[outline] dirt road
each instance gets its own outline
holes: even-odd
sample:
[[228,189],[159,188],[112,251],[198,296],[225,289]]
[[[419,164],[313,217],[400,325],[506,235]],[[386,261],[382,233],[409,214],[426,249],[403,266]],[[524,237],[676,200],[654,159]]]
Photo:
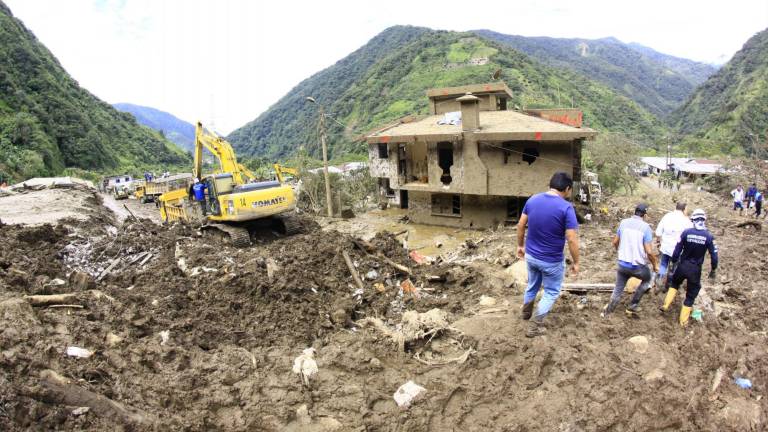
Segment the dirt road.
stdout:
[[[662,298],[647,294],[639,320],[617,314],[605,320],[598,316],[608,294],[563,294],[548,320],[548,335],[532,340],[524,337],[525,324],[518,316],[523,284],[516,277],[510,230],[482,233],[479,239],[457,245],[439,264],[418,266],[408,258],[400,240],[388,235],[373,236],[362,251],[350,235],[329,229],[264,242],[250,249],[235,249],[182,226],[167,227],[130,221],[114,232],[102,223],[35,227],[0,226],[0,242],[6,252],[0,264],[0,430],[52,429],[65,430],[132,429],[136,430],[397,431],[594,431],[619,430],[764,431],[768,406],[764,393],[768,380],[766,353],[767,294],[762,283],[768,276],[765,232],[736,227],[731,213],[720,214],[719,200],[706,194],[662,195],[641,190],[637,196],[611,199],[581,228],[583,271],[569,280],[613,280],[616,260],[609,243],[617,224],[640,199],[652,202],[650,221],[655,224],[676,197],[707,209],[721,249],[722,264],[717,282],[707,282],[696,306],[704,316],[686,329],[678,327],[675,313],[660,315],[655,308]],[[319,371],[305,386],[292,370],[295,358],[311,345]],[[407,409],[396,405],[392,394],[409,379],[427,390]],[[68,294],[67,307],[32,306],[24,295]],[[93,353],[85,359],[66,355],[67,347],[80,347]],[[736,377],[750,378],[753,389],[742,389],[733,382]],[[345,253],[361,278],[362,290],[349,272]],[[408,278],[416,293],[403,289]],[[412,273],[382,260],[381,255]]]

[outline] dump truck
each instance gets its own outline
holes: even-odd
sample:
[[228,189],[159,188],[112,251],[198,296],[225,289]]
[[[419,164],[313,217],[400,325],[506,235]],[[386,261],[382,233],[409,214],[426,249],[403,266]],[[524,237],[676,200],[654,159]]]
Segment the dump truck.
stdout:
[[187,189],[193,182],[193,173],[181,173],[179,174],[157,178],[145,182],[141,185],[137,187],[134,196],[143,203],[156,202],[162,194],[179,189]]
[[[215,229],[228,234],[235,246],[242,247],[250,245],[251,232],[269,225],[287,236],[301,231],[301,225],[293,215],[296,207],[296,199],[292,188],[280,181],[258,181],[250,171],[238,162],[232,146],[222,138],[203,127],[199,121],[196,125],[193,180],[205,183],[207,195],[202,203],[193,201],[188,188],[180,188],[162,194],[159,199],[161,216],[164,222],[181,221],[193,223],[200,221],[204,229]],[[218,162],[219,168],[212,174],[202,174],[203,158],[203,148],[207,149]],[[206,214],[196,211],[201,205],[205,206]]]

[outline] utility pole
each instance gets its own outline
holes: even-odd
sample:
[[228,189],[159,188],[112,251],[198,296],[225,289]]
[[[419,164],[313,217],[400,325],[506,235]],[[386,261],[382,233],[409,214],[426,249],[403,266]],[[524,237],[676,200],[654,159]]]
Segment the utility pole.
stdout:
[[324,170],[325,188],[326,192],[327,214],[328,217],[333,217],[331,195],[331,190],[328,167],[327,147],[326,140],[324,107],[318,103],[320,116],[319,121],[319,130],[321,142]]
[[321,143],[323,160],[326,195],[327,211],[327,217],[333,217],[331,191],[330,181],[328,168],[327,147],[326,140],[324,107],[311,96],[307,96],[305,100],[317,105],[319,110],[319,131]]

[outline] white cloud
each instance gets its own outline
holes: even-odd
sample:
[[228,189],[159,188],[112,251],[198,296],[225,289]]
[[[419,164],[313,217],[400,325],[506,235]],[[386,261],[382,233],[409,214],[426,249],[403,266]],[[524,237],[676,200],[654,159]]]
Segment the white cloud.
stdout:
[[159,0],[5,0],[16,16],[21,19],[54,54],[80,84],[107,102],[130,102],[162,109],[191,122],[200,119],[226,133],[252,120],[302,80],[343,58],[390,25],[407,24],[452,30],[490,29],[503,33],[536,36],[599,38],[613,36],[625,42],[637,42],[665,53],[708,62],[727,60],[749,37],[768,26],[768,2],[761,0],[721,2],[655,0],[636,3],[594,0],[572,1],[476,1],[467,8],[467,2],[395,0],[384,3],[331,1]]

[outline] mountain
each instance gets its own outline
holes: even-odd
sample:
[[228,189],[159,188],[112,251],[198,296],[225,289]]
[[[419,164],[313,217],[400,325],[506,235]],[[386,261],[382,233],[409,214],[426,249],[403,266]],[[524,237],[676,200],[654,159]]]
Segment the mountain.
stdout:
[[713,66],[660,53],[638,44],[626,44],[614,38],[607,38],[594,40],[584,39],[568,39],[544,37],[527,37],[503,34],[487,30],[479,30],[474,32],[483,37],[505,44],[526,54],[541,62],[554,67],[571,69],[604,84],[619,93],[633,100],[655,115],[664,117],[680,106],[707,77],[717,70]]
[[708,63],[704,63],[661,53],[643,45],[637,43],[631,42],[627,46],[654,60],[658,63],[671,70],[680,74],[690,82],[696,86],[700,85],[705,81],[719,69],[718,65]]
[[68,167],[99,171],[130,170],[150,164],[178,164],[186,161],[189,157],[158,133],[138,124],[130,114],[119,112],[84,89],[67,73],[47,48],[13,15],[8,7],[0,1],[0,105],[0,178],[15,180],[32,176],[58,174]]
[[259,117],[231,133],[228,139],[241,154],[280,158],[290,155],[303,145],[312,154],[319,155],[317,132],[318,106],[306,102],[305,97],[311,96],[324,106],[327,113],[347,127],[342,127],[334,121],[327,121],[330,151],[334,157],[349,153],[364,153],[366,148],[358,142],[361,134],[406,115],[428,112],[426,90],[430,88],[488,82],[496,70],[501,69],[500,77],[513,91],[512,107],[537,108],[573,105],[584,110],[585,125],[602,130],[611,130],[652,136],[665,128],[659,120],[634,102],[602,84],[570,70],[560,70],[542,64],[502,44],[468,33],[442,31],[406,26],[396,26],[382,32],[365,45],[330,67],[304,80]]
[[715,74],[699,87],[686,103],[671,116],[671,122],[680,134],[691,135],[688,145],[697,144],[714,152],[737,154],[742,153],[752,154],[756,144],[762,144],[763,148],[768,138],[768,28],[758,33],[748,40],[739,52]]
[[160,132],[168,139],[173,142],[186,151],[192,152],[194,148],[195,130],[195,126],[192,124],[179,119],[171,114],[154,108],[126,103],[118,103],[112,105],[120,111],[132,114],[136,119],[138,123]]

